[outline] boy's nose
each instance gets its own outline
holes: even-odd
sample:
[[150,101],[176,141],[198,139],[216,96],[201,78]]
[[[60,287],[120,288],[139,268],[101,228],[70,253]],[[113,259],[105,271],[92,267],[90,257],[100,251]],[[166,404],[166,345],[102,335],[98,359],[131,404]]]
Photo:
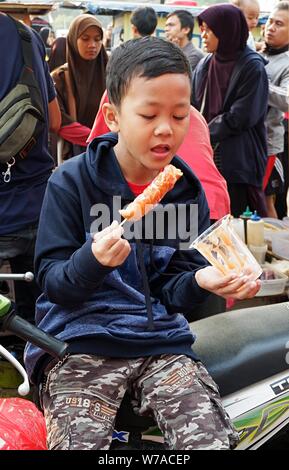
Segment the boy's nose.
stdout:
[[172,130],[171,125],[167,122],[163,122],[165,123],[160,123],[155,129],[154,134],[157,135],[170,135],[172,134]]

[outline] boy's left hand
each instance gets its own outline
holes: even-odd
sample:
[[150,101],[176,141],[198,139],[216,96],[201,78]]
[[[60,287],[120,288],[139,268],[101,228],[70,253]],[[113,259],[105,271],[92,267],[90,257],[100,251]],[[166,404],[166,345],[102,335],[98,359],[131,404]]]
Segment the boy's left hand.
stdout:
[[250,280],[250,272],[242,276],[239,276],[235,274],[225,276],[216,268],[211,265],[196,272],[195,279],[200,287],[209,291],[226,299],[231,298],[238,300],[253,298],[259,290],[261,286],[260,280],[254,281]]

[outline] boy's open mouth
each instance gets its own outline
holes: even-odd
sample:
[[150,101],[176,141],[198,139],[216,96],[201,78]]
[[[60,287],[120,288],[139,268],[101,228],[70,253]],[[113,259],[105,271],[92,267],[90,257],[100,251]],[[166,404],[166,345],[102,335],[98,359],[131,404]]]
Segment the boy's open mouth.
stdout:
[[153,153],[162,155],[163,154],[167,154],[170,150],[170,146],[166,144],[161,144],[152,148],[151,150]]

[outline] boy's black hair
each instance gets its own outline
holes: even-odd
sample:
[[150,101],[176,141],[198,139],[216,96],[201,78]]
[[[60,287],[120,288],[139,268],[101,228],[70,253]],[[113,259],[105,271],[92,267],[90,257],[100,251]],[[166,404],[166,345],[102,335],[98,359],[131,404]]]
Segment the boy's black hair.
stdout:
[[155,78],[168,73],[175,74],[183,74],[187,75],[191,83],[191,68],[188,60],[182,50],[175,44],[163,39],[150,36],[134,39],[127,41],[115,49],[112,53],[109,59],[106,71],[106,86],[110,102],[119,107],[128,89],[133,78],[138,77]]
[[135,26],[140,36],[145,36],[152,35],[156,28],[158,19],[157,20],[157,15],[154,9],[150,7],[140,7],[133,11],[133,12],[130,20],[131,24]]
[[167,19],[171,17],[172,16],[177,16],[179,19],[181,26],[181,28],[190,28],[190,30],[187,34],[188,40],[191,40],[193,35],[194,23],[194,18],[191,13],[185,10],[177,10],[170,13],[167,17]]

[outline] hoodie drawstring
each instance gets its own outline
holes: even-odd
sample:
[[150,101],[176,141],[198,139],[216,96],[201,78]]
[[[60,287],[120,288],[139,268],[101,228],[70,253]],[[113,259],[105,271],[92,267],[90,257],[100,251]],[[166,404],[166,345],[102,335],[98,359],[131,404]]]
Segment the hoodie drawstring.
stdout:
[[150,291],[149,283],[147,273],[145,266],[144,257],[144,253],[142,244],[140,240],[136,238],[137,252],[137,256],[143,280],[143,285],[146,305],[147,309],[148,323],[148,327],[149,331],[153,331],[154,330],[153,315],[151,298]]

